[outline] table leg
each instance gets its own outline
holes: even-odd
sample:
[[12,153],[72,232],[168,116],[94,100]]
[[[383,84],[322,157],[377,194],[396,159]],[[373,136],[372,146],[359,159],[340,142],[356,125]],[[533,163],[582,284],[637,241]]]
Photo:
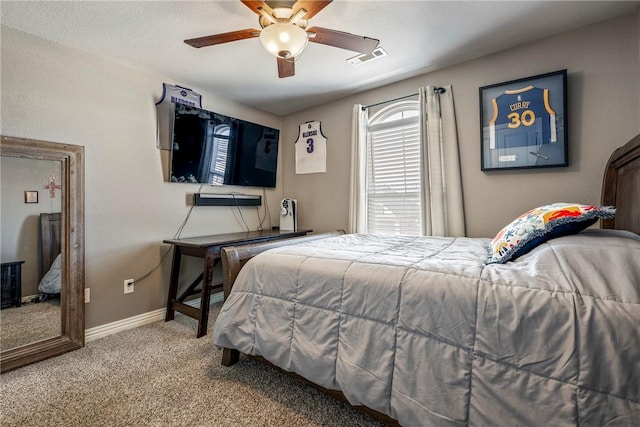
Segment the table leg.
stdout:
[[175,311],[173,307],[173,302],[176,300],[178,287],[179,275],[181,263],[181,252],[179,246],[174,246],[174,250],[173,255],[170,280],[166,307],[165,322],[170,321],[174,319]]
[[198,324],[197,339],[207,334],[208,319],[210,299],[213,276],[213,270],[217,260],[214,256],[213,250],[208,249],[204,259],[204,277],[202,283],[200,309],[200,317],[198,320]]
[[21,306],[22,292],[22,287],[21,268],[21,264],[19,264],[15,266],[16,270],[16,289],[15,304],[16,308]]

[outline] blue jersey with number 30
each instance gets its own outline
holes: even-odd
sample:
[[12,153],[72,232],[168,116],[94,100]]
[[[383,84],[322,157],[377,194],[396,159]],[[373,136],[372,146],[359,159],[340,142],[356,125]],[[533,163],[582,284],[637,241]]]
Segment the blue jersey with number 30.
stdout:
[[530,86],[521,89],[507,91],[492,100],[493,115],[489,122],[490,132],[490,149],[509,148],[520,146],[537,145],[557,142],[556,121],[556,116],[549,104],[549,90]]

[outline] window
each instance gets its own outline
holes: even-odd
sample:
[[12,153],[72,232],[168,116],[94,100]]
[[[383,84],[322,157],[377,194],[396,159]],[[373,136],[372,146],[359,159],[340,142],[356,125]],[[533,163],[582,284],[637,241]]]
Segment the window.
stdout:
[[398,235],[402,234],[417,235],[422,234],[421,213],[421,163],[419,105],[417,101],[403,101],[388,106],[377,113],[369,120],[367,128],[367,190],[366,197],[367,217],[367,233]]
[[229,142],[230,128],[228,124],[222,124],[220,125],[216,125],[214,129],[210,125],[209,132],[213,131],[213,145],[214,149],[213,151],[209,169],[210,177],[208,181],[212,184],[222,185],[224,182],[225,173],[227,165],[227,154]]

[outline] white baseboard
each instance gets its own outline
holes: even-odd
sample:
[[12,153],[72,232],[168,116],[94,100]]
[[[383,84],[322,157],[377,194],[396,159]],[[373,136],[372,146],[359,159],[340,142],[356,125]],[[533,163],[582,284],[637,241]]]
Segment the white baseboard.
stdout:
[[[90,342],[106,336],[151,323],[164,320],[166,308],[162,308],[156,310],[131,317],[96,327],[85,329],[85,342]],[[211,296],[210,304],[221,302],[223,299],[223,293],[217,293]],[[200,299],[194,299],[186,303],[197,308],[200,306]]]
[[85,331],[85,342],[90,342],[97,339],[113,334],[137,327],[158,321],[163,320],[165,315],[166,309],[162,308],[156,310],[131,317],[114,322],[87,329]]

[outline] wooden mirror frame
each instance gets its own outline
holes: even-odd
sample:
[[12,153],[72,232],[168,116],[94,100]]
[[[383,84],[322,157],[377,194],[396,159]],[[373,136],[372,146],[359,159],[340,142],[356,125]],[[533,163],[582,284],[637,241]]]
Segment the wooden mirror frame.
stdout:
[[61,307],[61,335],[0,352],[0,372],[5,372],[80,348],[84,346],[84,188],[84,147],[74,145],[2,136],[0,147],[0,155],[20,158],[59,161],[61,164],[62,202],[61,250],[62,258]]

